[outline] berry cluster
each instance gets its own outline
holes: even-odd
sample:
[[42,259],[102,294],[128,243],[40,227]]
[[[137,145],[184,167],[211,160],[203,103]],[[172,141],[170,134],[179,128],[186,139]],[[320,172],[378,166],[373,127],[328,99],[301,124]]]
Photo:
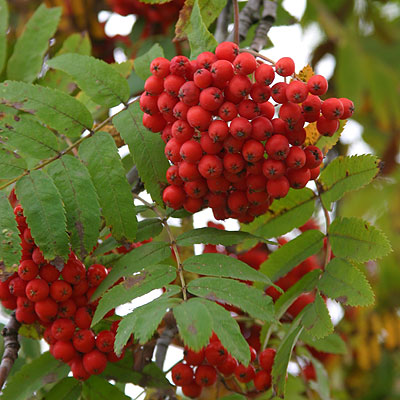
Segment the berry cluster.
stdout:
[[[35,244],[23,213],[22,206],[16,205],[14,212],[20,233],[22,250],[20,264],[17,272],[0,284],[0,297],[3,307],[15,311],[16,318],[20,323],[27,324],[39,323],[44,329],[44,339],[49,343],[51,354],[57,359],[69,364],[74,377],[81,380],[86,380],[93,374],[100,374],[106,368],[107,362],[115,362],[121,359],[124,355],[118,356],[114,353],[114,340],[119,320],[112,323],[110,330],[105,330],[95,333],[90,327],[98,302],[90,299],[98,286],[108,274],[107,268],[100,264],[93,264],[87,270],[83,264],[72,251],[67,261],[60,272],[57,268],[45,260],[41,251]],[[106,315],[106,319],[114,314],[113,309]]]
[[184,395],[193,398],[200,396],[203,387],[211,386],[216,382],[219,375],[224,378],[226,378],[234,375],[239,382],[244,383],[249,383],[253,381],[254,386],[257,391],[266,391],[271,385],[271,373],[276,351],[272,348],[268,348],[262,351],[257,355],[256,350],[250,346],[251,361],[248,366],[241,364],[227,352],[215,334],[213,334],[208,345],[204,348],[197,352],[185,347],[184,352],[184,362],[175,365],[172,369],[172,379],[176,386],[181,386]]
[[[240,52],[236,43],[224,42],[217,46],[215,53],[204,52],[192,61],[183,56],[176,56],[171,61],[160,57],[152,61],[150,68],[152,75],[145,81],[145,90],[140,99],[140,106],[143,112],[143,125],[154,132],[160,132],[165,144],[165,155],[172,164],[167,173],[168,186],[163,193],[163,202],[175,209],[183,208],[193,213],[210,206],[216,219],[236,218],[242,222],[249,222],[266,212],[273,200],[286,196],[290,187],[297,189],[304,187],[308,181],[318,178],[323,155],[317,146],[305,146],[306,134],[304,124],[314,122],[320,134],[332,136],[339,126],[339,119],[350,118],[354,109],[353,103],[347,99],[330,98],[322,101],[319,96],[325,94],[328,86],[325,78],[319,75],[312,76],[307,83],[297,79],[293,59],[286,57],[282,58],[273,66],[260,62],[249,52]],[[290,84],[285,81],[290,76],[294,77]],[[284,81],[275,82],[277,77],[284,77]]]

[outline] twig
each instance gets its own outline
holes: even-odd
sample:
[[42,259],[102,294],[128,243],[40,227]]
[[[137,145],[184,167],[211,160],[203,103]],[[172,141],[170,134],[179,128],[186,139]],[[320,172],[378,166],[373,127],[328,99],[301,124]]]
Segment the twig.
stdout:
[[181,283],[182,293],[184,301],[188,300],[187,299],[187,291],[186,284],[183,272],[183,265],[181,261],[180,254],[177,247],[175,238],[171,230],[169,225],[168,225],[166,217],[159,211],[155,205],[151,204],[145,200],[135,193],[132,193],[133,197],[137,199],[152,210],[160,219],[162,223],[165,227],[170,240],[170,244],[175,256],[177,263],[178,268],[178,273]]
[[[261,0],[249,0],[245,6],[241,11],[239,15],[239,23],[234,25],[238,25],[239,33],[239,42],[245,39],[247,35],[249,28],[254,24],[260,20],[260,4]],[[230,33],[227,39],[229,41],[234,40],[234,36],[235,30]]]
[[323,269],[325,270],[330,260],[331,256],[331,245],[329,239],[328,232],[330,224],[330,218],[328,210],[327,210],[322,201],[321,197],[321,193],[322,189],[320,184],[316,181],[317,191],[318,189],[318,195],[324,214],[326,226],[326,251],[325,256],[324,265]]
[[268,38],[268,33],[270,29],[274,23],[276,19],[277,9],[277,3],[272,0],[263,0],[263,6],[264,6],[260,22],[256,30],[254,39],[250,47],[254,50],[258,51],[262,50],[265,46],[267,42]]
[[0,366],[0,389],[2,388],[11,370],[14,363],[18,356],[18,353],[20,346],[18,339],[18,331],[21,325],[15,318],[15,312],[13,312],[10,317],[9,321],[3,329],[1,333],[4,338],[4,350]]
[[232,0],[228,0],[226,5],[220,14],[217,20],[215,34],[215,39],[216,39],[218,43],[220,43],[224,41],[228,34],[228,27],[231,20],[232,8]]
[[271,59],[253,50],[249,49],[240,49],[240,52],[247,52],[251,54],[255,57],[261,58],[262,59],[272,64],[273,65],[275,65],[275,62]]
[[239,9],[238,0],[231,0],[233,1],[234,19],[234,41],[238,46],[240,42],[239,37]]
[[168,348],[174,337],[178,331],[175,319],[171,311],[169,311],[164,318],[165,325],[166,325],[159,338],[157,339],[156,346],[155,362],[158,367],[162,370]]

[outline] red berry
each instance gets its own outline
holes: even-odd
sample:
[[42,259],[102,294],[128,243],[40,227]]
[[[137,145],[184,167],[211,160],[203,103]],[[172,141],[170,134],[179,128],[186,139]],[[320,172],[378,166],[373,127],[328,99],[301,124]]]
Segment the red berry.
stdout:
[[198,170],[198,168],[196,164],[190,163],[186,161],[183,161],[179,163],[178,172],[180,177],[183,181],[181,186],[183,185],[183,182],[196,180],[201,178],[201,176]]
[[208,133],[211,139],[215,142],[221,142],[225,140],[225,139],[229,134],[229,128],[226,122],[224,121],[218,120],[214,120],[210,125],[208,131]]
[[212,76],[214,80],[214,81],[223,82],[224,86],[228,81],[230,81],[234,75],[234,69],[232,63],[227,60],[218,60],[212,64],[211,69]]
[[236,153],[230,154],[232,153],[229,153],[224,156],[223,161],[223,165],[226,171],[233,173],[237,173],[243,170],[245,166],[245,162],[241,154]]
[[60,274],[60,271],[54,266],[50,264],[45,264],[40,267],[39,274],[39,276],[46,281],[50,283],[55,281],[59,278]]
[[199,198],[187,197],[183,205],[184,209],[189,212],[191,213],[195,213],[201,210],[203,206],[203,198]]
[[303,167],[299,169],[289,169],[286,174],[289,181],[291,187],[297,189],[303,188],[307,184],[311,177],[311,175],[310,171],[307,167]]
[[305,165],[306,161],[306,155],[302,148],[296,146],[292,146],[290,149],[286,159],[285,160],[286,165],[288,168],[292,168],[297,169],[301,168]]
[[67,282],[73,284],[78,284],[81,280],[85,278],[86,270],[84,265],[72,252],[67,262],[61,272],[63,279]]
[[54,282],[53,282],[50,287],[50,295],[55,301],[60,302],[68,300],[72,295],[72,289],[71,285],[64,281],[58,280]]
[[108,353],[114,350],[114,348],[115,336],[113,332],[107,330],[103,330],[97,334],[96,341],[96,348],[104,353]]
[[97,287],[106,277],[108,273],[108,272],[105,266],[100,264],[93,264],[88,268],[87,272],[87,276],[88,282],[91,287]]
[[73,321],[69,319],[60,318],[53,322],[51,329],[52,336],[57,340],[61,340],[66,341],[70,339],[72,339],[75,329],[75,325]]
[[53,345],[51,353],[57,359],[62,361],[66,363],[70,361],[77,355],[76,351],[74,347],[70,341],[63,341],[59,340]]
[[203,132],[201,135],[200,144],[204,154],[205,153],[211,155],[216,155],[220,153],[223,148],[223,143],[220,141],[215,141],[211,138],[207,132]]
[[247,383],[254,379],[255,375],[255,371],[254,367],[250,364],[246,367],[242,364],[239,364],[236,368],[234,372],[236,377],[239,381],[243,383]]
[[316,168],[317,167],[322,163],[323,157],[322,151],[317,147],[315,146],[309,145],[311,146],[307,146],[304,150],[306,157],[306,161],[305,166],[310,169]]
[[262,159],[264,154],[264,146],[258,140],[250,139],[244,143],[242,150],[242,155],[245,160],[252,163],[257,162],[257,161]]
[[141,110],[145,113],[151,115],[158,114],[159,112],[159,108],[158,110],[157,103],[158,97],[152,95],[148,92],[143,92],[143,93],[140,98],[139,102]]
[[163,57],[157,57],[151,62],[150,66],[150,70],[152,74],[161,78],[165,78],[170,72],[170,61]]
[[52,298],[48,297],[43,300],[35,302],[35,311],[39,318],[43,321],[49,322],[53,320],[56,316],[58,313],[58,305]]
[[208,190],[207,184],[206,184],[205,180],[201,179],[197,179],[199,180],[189,181],[191,182],[185,182],[184,186],[184,190],[186,194],[190,197],[199,198],[203,197],[207,194]]
[[187,119],[187,113],[190,107],[188,106],[184,103],[180,101],[175,104],[175,105],[172,112],[173,116],[177,119],[186,121]]
[[165,90],[169,95],[177,97],[179,92],[180,87],[185,83],[185,79],[183,77],[175,75],[169,75],[165,78],[164,83],[164,88]]
[[284,176],[282,176],[278,178],[273,180],[268,180],[267,185],[267,191],[269,195],[273,198],[282,198],[286,196],[289,190],[290,186],[288,179]]
[[275,77],[275,73],[271,65],[265,64],[260,64],[255,71],[255,78],[256,82],[263,85],[268,86],[272,83]]
[[222,173],[223,169],[223,165],[221,159],[218,157],[214,155],[204,155],[201,159],[198,165],[198,169],[201,175],[206,179],[219,177]]
[[275,65],[276,73],[284,77],[292,75],[295,71],[295,66],[294,62],[291,58],[287,57],[283,57],[277,61]]
[[221,90],[215,87],[209,87],[201,91],[200,98],[200,106],[206,110],[211,111],[216,111],[222,104],[224,100],[224,98],[223,94]]
[[191,163],[195,163],[201,159],[202,157],[203,152],[200,143],[194,140],[189,140],[182,144],[181,148],[180,149],[180,155],[184,161],[190,162]]
[[84,381],[88,379],[90,375],[86,370],[84,367],[82,358],[80,357],[75,357],[70,365],[71,371],[75,379]]
[[339,121],[336,119],[327,119],[322,115],[318,118],[317,123],[317,129],[320,134],[324,136],[333,136],[334,133],[338,130],[339,126]]
[[197,367],[195,374],[195,379],[196,383],[200,386],[210,386],[214,384],[216,380],[217,376],[217,374],[215,368],[211,366],[207,365],[201,365]]
[[172,380],[176,386],[185,386],[191,384],[193,381],[194,376],[193,375],[193,370],[189,365],[181,363],[179,363],[172,368],[171,372],[172,376]]
[[341,118],[343,116],[344,110],[343,104],[339,99],[335,98],[329,98],[322,103],[321,108],[322,115],[329,120],[333,120]]
[[46,260],[45,260],[43,255],[40,249],[38,247],[34,249],[32,253],[32,260],[38,265],[40,265],[46,263]]
[[105,354],[96,349],[95,349],[83,355],[83,365],[86,371],[90,374],[97,375],[102,373],[106,367],[107,363],[107,358]]
[[[182,160],[181,159],[180,152],[181,143],[178,142],[177,139],[173,138],[166,144],[164,151],[165,155],[169,161],[170,160],[173,163],[177,163]],[[179,122],[183,122],[185,121],[181,121]]]
[[354,103],[350,100],[346,98],[341,98],[339,99],[343,105],[344,109],[343,115],[339,118],[342,119],[346,119],[350,118],[353,114],[355,109],[354,107]]
[[272,348],[266,348],[266,349],[262,351],[259,355],[259,363],[261,368],[270,373],[272,369],[272,365],[273,365],[276,352],[276,350]]
[[34,279],[37,275],[39,271],[39,267],[31,260],[25,260],[23,261],[22,261],[18,268],[18,274],[21,279],[28,281]]
[[231,122],[229,129],[232,136],[238,139],[244,139],[248,138],[251,134],[252,130],[252,126],[250,122],[246,119],[242,117],[235,117]]
[[240,116],[245,118],[249,120],[253,119],[260,115],[260,113],[259,104],[254,101],[250,99],[244,99],[239,103],[238,110]]
[[158,95],[162,93],[164,89],[164,82],[162,78],[157,76],[151,75],[146,81],[144,85],[144,88],[146,92],[152,95]]
[[95,335],[91,329],[80,329],[74,333],[73,340],[73,344],[76,350],[77,350],[82,353],[87,353],[93,350],[96,342]]
[[80,296],[86,294],[87,290],[88,292],[89,285],[87,279],[82,279],[80,282],[74,285],[73,286],[73,296]]
[[77,327],[81,328],[82,329],[89,329],[92,321],[92,316],[93,314],[91,308],[87,307],[79,307],[76,312],[74,317]]
[[44,280],[40,279],[34,279],[30,281],[29,281],[27,285],[25,290],[26,296],[28,299],[34,302],[40,301],[45,299],[49,294],[49,287],[48,283]]
[[76,303],[71,299],[67,299],[69,300],[64,301],[59,304],[59,316],[63,318],[72,318],[75,314],[77,308]]
[[296,299],[288,309],[287,312],[293,316],[294,317],[295,317],[302,311],[304,307],[313,302],[315,298],[313,294],[309,293],[303,293]]
[[227,200],[229,209],[233,211],[241,214],[246,212],[249,206],[249,202],[247,198],[246,192],[238,190],[237,191],[230,193]]
[[174,57],[173,57],[170,63],[170,72],[173,74],[178,75],[183,77],[189,74],[189,73],[191,69],[190,61],[187,57],[183,56],[176,56]]
[[[198,104],[199,100],[200,93],[200,89],[197,87],[193,81],[188,81],[183,84],[180,88],[178,96],[181,101],[185,104],[189,106],[193,106]],[[203,90],[202,93],[204,92]]]
[[308,93],[308,89],[307,84],[301,81],[297,81],[295,80],[291,82],[287,85],[286,92],[286,96],[288,100],[294,103],[301,103],[305,101],[307,97]]
[[216,366],[220,364],[224,363],[228,356],[228,354],[226,350],[222,345],[220,342],[213,342],[209,344],[208,344],[206,348],[205,349],[205,356],[208,362],[212,365]]
[[311,94],[320,96],[321,95],[325,94],[328,88],[328,84],[326,78],[320,75],[314,75],[308,80],[307,85],[308,89]]
[[252,84],[248,77],[243,75],[235,75],[231,80],[228,86],[230,92],[235,96],[241,99],[248,95],[250,93],[252,86]]
[[238,364],[237,360],[230,355],[228,353],[228,356],[226,360],[221,364],[217,366],[218,371],[222,373],[223,375],[228,376],[232,375],[238,365]]
[[266,371],[262,370],[257,372],[254,378],[254,385],[257,391],[265,391],[270,388],[271,384],[271,374]]
[[167,206],[173,208],[173,209],[177,209],[181,208],[186,197],[185,192],[182,188],[174,185],[172,185],[164,189],[163,194],[163,200]]
[[255,58],[252,54],[245,52],[243,52],[238,55],[233,62],[233,65],[237,73],[241,74],[242,75],[248,75],[252,73],[256,70],[257,64]]
[[221,42],[216,48],[215,53],[218,59],[229,60],[227,61],[233,62],[238,54],[239,54],[239,49],[238,45],[232,42]]
[[212,121],[212,115],[211,113],[200,106],[192,106],[188,111],[187,116],[187,120],[190,125],[191,126],[201,131],[203,131],[207,130],[209,126]]
[[184,349],[184,360],[185,360],[187,364],[194,366],[201,365],[204,359],[205,355],[205,350],[203,347],[200,351],[196,352],[186,347]]
[[193,79],[196,86],[202,89],[204,89],[210,86],[212,82],[213,78],[212,74],[209,70],[202,68],[197,70],[194,74],[194,78]]
[[270,120],[263,116],[261,116],[252,120],[251,124],[252,126],[252,130],[251,137],[256,140],[259,141],[264,141],[266,140],[273,135],[273,128],[272,124]]
[[193,382],[194,383],[192,383],[188,385],[182,386],[182,391],[184,395],[191,398],[194,398],[199,397],[202,391],[202,386],[199,385]]
[[289,152],[289,143],[286,137],[282,135],[277,134],[269,138],[265,146],[266,151],[269,157],[275,160],[284,160],[287,156]]
[[275,102],[280,103],[282,104],[287,102],[288,100],[286,96],[286,91],[288,84],[284,82],[278,82],[271,87],[271,96]]
[[28,310],[23,308],[19,308],[17,307],[15,316],[16,316],[17,321],[24,324],[31,324],[35,322],[37,318],[37,317],[33,310]]
[[256,83],[255,82],[252,87],[250,94],[253,100],[258,103],[263,103],[267,101],[268,101],[271,96],[271,90],[269,86],[266,86],[262,84]]
[[161,132],[164,128],[165,127],[167,122],[166,121],[163,117],[161,113],[156,113],[158,114],[151,115],[147,114],[143,114],[143,118],[142,120],[143,126],[155,133],[157,132]]
[[230,121],[234,119],[237,115],[237,109],[234,103],[227,101],[222,104],[218,110],[218,115],[222,120],[226,121]]

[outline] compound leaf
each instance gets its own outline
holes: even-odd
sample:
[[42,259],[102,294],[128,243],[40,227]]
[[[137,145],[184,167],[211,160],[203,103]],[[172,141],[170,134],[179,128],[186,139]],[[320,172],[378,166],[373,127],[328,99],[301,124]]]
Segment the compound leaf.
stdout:
[[161,46],[156,42],[146,53],[140,56],[135,58],[134,63],[134,69],[137,75],[145,81],[151,74],[150,69],[150,65],[151,61],[158,57],[164,57],[164,52]]

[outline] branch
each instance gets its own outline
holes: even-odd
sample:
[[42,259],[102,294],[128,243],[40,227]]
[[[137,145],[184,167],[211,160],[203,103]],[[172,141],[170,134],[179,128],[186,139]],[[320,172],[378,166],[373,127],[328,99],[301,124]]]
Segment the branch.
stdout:
[[18,356],[18,352],[20,345],[18,339],[18,331],[21,325],[15,318],[15,312],[13,312],[7,324],[3,329],[1,333],[4,338],[4,351],[1,362],[0,367],[0,389],[2,388],[9,374],[14,363]]
[[239,16],[239,9],[238,0],[231,0],[233,1],[234,19],[234,31],[233,29],[234,43],[237,44],[239,46],[240,41],[239,38],[239,29],[240,25]]
[[[260,4],[261,0],[249,0],[246,5],[242,10],[239,15],[239,42],[245,39],[247,35],[249,28],[254,24],[260,20]],[[227,39],[229,41],[233,41],[234,37],[234,30],[229,35]]]
[[172,340],[178,331],[175,319],[171,311],[170,311],[164,316],[165,327],[159,338],[157,339],[156,346],[155,362],[158,367],[162,370],[168,348],[172,341]]
[[260,22],[256,30],[254,39],[250,47],[254,50],[258,51],[262,50],[265,46],[268,40],[268,33],[270,29],[273,25],[276,19],[277,11],[277,3],[272,0],[263,0],[263,5],[264,7]]
[[220,43],[224,41],[228,34],[228,27],[231,20],[232,8],[232,0],[228,0],[226,5],[219,16],[217,20],[215,34],[214,36],[218,43]]

